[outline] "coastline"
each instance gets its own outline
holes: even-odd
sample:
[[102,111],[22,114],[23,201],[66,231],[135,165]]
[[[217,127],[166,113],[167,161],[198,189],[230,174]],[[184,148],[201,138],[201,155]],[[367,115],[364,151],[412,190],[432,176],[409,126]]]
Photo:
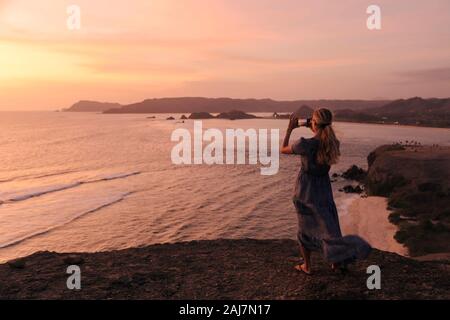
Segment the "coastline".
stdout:
[[396,253],[403,256],[408,256],[408,249],[403,245],[397,242],[394,237],[399,228],[390,222],[388,217],[391,212],[387,208],[387,198],[375,196],[370,196],[365,198],[358,198],[353,200],[349,206],[347,214],[340,217],[342,231],[344,235],[351,234],[356,234],[367,240],[373,247],[384,251]]

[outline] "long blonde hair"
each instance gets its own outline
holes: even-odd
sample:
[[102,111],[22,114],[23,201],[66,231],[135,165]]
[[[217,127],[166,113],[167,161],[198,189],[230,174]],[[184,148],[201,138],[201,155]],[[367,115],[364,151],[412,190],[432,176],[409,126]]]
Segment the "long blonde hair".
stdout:
[[320,143],[319,148],[317,154],[317,161],[319,164],[330,165],[337,163],[340,155],[340,143],[336,136],[332,126],[333,116],[332,112],[330,110],[323,108],[314,111],[312,120],[315,124],[316,130],[317,130],[316,135],[319,139]]

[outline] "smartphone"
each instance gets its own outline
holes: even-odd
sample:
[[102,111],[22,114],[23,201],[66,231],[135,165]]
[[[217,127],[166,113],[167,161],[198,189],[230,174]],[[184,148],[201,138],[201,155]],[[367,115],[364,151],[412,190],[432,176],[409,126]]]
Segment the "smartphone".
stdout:
[[[312,118],[307,118],[306,121],[306,127],[311,128],[311,122]],[[298,119],[298,126],[301,126],[302,125],[304,121],[302,119]]]

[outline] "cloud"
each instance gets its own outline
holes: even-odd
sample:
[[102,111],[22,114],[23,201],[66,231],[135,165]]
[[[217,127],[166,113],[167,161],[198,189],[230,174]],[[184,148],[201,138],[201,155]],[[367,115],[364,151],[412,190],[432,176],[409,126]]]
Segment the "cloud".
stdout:
[[10,1],[11,0],[0,0],[0,9],[6,6]]
[[[418,0],[378,1],[383,10],[383,29],[379,32],[368,31],[366,27],[366,4],[358,0],[349,0],[340,2],[296,0],[151,0],[112,1],[108,0],[75,0],[82,10],[82,30],[71,31],[66,28],[66,5],[74,2],[68,0],[58,1],[0,0],[0,94],[14,105],[25,105],[31,100],[36,107],[46,107],[57,90],[60,103],[88,96],[94,99],[131,101],[156,95],[189,95],[291,98],[400,96],[413,91],[414,95],[447,95],[450,72],[448,65],[449,41],[448,14],[449,0],[431,0],[434,5]],[[64,91],[57,83],[71,84]],[[11,87],[21,88],[14,91]]]
[[405,80],[417,82],[417,81],[424,82],[432,81],[435,82],[446,82],[450,81],[450,67],[442,67],[440,68],[435,68],[416,70],[405,71],[401,72],[397,72],[396,75],[406,79]]

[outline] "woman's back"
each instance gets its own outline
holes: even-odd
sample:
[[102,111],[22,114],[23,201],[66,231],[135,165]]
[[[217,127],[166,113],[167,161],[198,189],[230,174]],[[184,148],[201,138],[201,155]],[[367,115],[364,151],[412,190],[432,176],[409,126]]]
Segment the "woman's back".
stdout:
[[317,138],[313,138],[305,139],[307,138],[302,138],[295,142],[292,146],[293,153],[296,154],[301,155],[301,169],[300,173],[308,174],[315,176],[328,176],[330,170],[330,166],[326,164],[319,164],[317,160],[317,153],[320,146],[320,142]]

